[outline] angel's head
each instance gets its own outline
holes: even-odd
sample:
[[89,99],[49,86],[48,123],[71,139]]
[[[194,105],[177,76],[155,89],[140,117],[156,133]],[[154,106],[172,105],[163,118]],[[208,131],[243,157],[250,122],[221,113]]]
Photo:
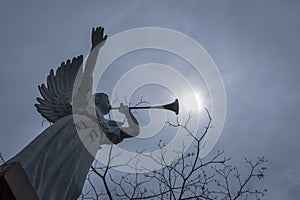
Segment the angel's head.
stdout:
[[104,93],[97,93],[93,96],[95,96],[95,105],[100,111],[103,115],[104,115],[108,114],[111,109],[111,106],[109,100],[108,95]]

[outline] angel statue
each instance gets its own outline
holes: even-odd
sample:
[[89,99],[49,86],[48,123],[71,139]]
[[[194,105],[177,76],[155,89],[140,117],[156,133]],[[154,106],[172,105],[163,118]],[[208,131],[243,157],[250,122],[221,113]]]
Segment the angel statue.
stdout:
[[100,146],[104,144],[118,144],[125,138],[133,137],[138,135],[140,130],[138,122],[131,112],[128,106],[120,104],[119,112],[124,114],[128,125],[125,127],[123,123],[106,119],[104,116],[109,113],[111,108],[108,95],[101,93],[92,94],[93,74],[98,55],[107,38],[102,27],[92,28],[92,48],[85,63],[82,55],[62,63],[55,73],[52,69],[47,78],[47,84],[42,84],[38,87],[41,94],[42,98],[37,98],[38,103],[35,105],[39,113],[52,124],[38,136],[20,152],[5,163],[7,164],[18,161],[23,168],[39,199],[44,200],[71,200],[76,199],[80,196],[86,177],[95,155]]

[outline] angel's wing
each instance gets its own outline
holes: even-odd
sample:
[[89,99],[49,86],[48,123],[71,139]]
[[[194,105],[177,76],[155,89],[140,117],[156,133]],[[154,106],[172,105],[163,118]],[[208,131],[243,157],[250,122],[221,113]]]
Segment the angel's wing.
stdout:
[[38,103],[35,106],[40,114],[49,121],[53,123],[63,117],[72,113],[72,95],[75,79],[79,69],[83,62],[83,55],[75,57],[71,61],[67,59],[67,63],[63,62],[59,68],[57,69],[55,75],[53,69],[50,72],[47,78],[47,84],[41,84],[38,88],[40,93],[43,98],[37,98]]

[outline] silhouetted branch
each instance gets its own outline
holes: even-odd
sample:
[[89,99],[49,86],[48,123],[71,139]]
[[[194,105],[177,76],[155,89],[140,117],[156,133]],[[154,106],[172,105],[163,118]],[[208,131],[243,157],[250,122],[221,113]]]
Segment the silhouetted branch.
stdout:
[[[209,158],[203,159],[199,157],[202,147],[204,138],[208,134],[211,127],[212,118],[207,108],[206,110],[208,121],[202,134],[193,134],[193,131],[189,129],[189,123],[192,118],[192,114],[190,112],[185,124],[180,124],[178,117],[175,123],[166,122],[169,126],[183,129],[187,134],[193,138],[194,146],[186,151],[186,146],[182,143],[182,148],[174,151],[178,158],[169,164],[166,160],[166,155],[167,151],[162,140],[157,144],[160,151],[160,157],[155,157],[150,153],[138,152],[138,154],[146,157],[152,160],[157,164],[161,166],[160,170],[151,171],[150,169],[143,168],[149,172],[140,174],[136,173],[124,173],[112,171],[116,166],[111,166],[109,161],[106,166],[96,168],[92,166],[92,172],[102,180],[105,190],[101,195],[106,198],[110,199],[114,198],[119,199],[205,199],[209,200],[216,199],[228,200],[245,199],[259,199],[264,196],[267,190],[251,189],[248,187],[251,182],[264,177],[266,158],[260,157],[255,161],[245,160],[249,170],[247,175],[242,176],[237,168],[230,165],[230,158],[225,157],[223,151],[217,151],[214,155]],[[128,162],[123,164],[133,169],[138,166],[138,160],[134,166],[129,166],[130,161],[135,159],[130,157]],[[90,191],[99,196],[92,186]],[[113,157],[109,156],[109,160],[117,159],[117,156]],[[143,103],[142,97],[140,103]],[[98,172],[102,169],[102,173]]]

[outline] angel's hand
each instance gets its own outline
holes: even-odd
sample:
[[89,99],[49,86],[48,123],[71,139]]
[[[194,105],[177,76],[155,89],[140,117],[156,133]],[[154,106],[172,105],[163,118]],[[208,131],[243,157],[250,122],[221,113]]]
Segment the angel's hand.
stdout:
[[104,28],[100,26],[100,27],[93,28],[92,31],[92,49],[94,49],[97,45],[101,44],[99,45],[103,45],[107,38],[107,35],[104,36]]
[[129,107],[124,105],[125,104],[121,103],[119,108],[119,112],[124,114],[128,114],[130,111],[129,112]]

